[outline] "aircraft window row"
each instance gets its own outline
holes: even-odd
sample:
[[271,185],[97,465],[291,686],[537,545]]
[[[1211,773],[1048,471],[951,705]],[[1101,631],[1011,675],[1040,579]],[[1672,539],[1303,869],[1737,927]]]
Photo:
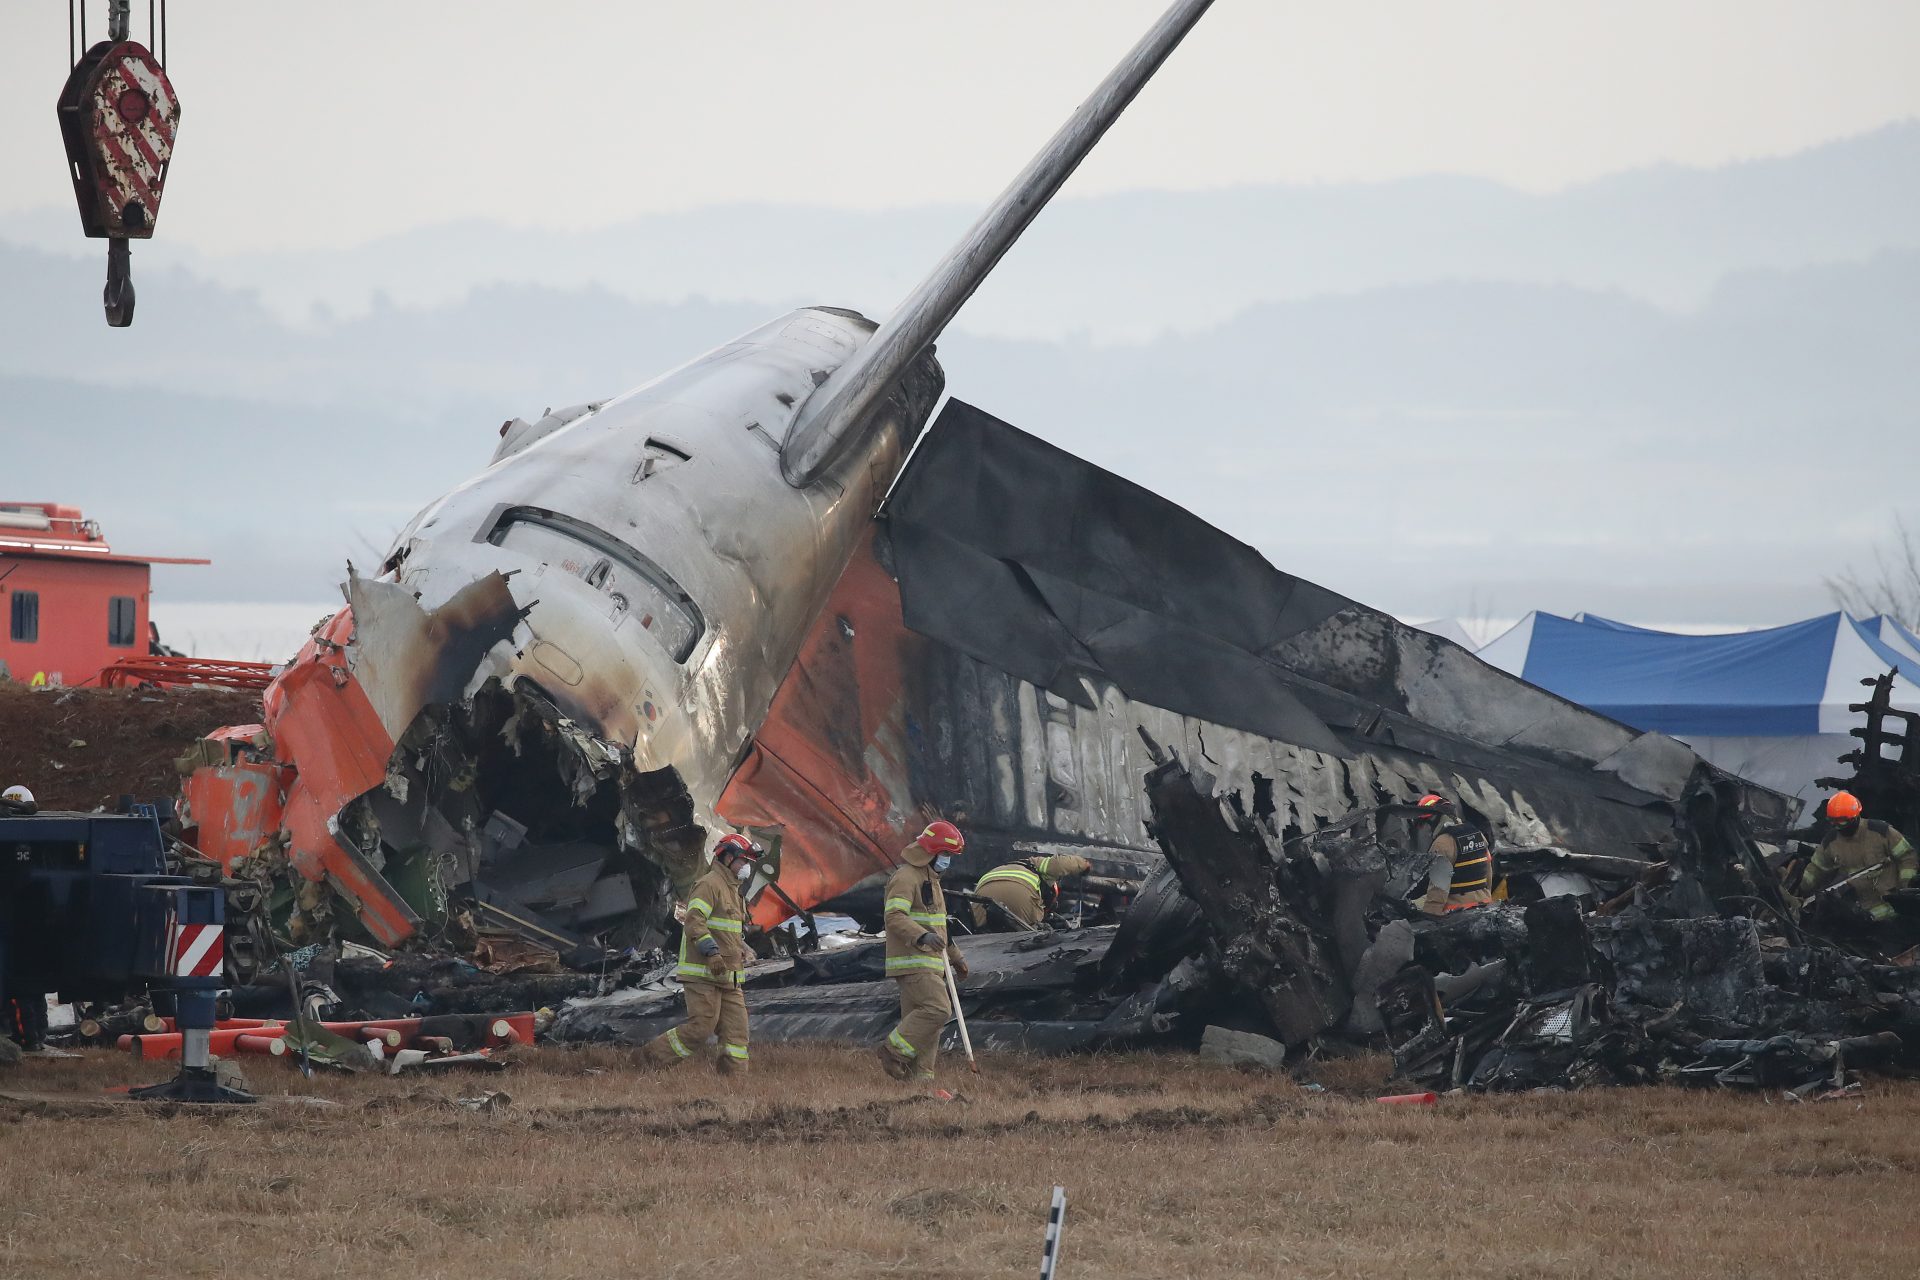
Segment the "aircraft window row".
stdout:
[[637,550],[609,534],[575,518],[538,508],[518,507],[503,510],[492,525],[485,541],[568,573],[607,595],[616,613],[624,613],[652,632],[679,663],[687,660],[704,631],[704,620],[698,607],[670,576]]

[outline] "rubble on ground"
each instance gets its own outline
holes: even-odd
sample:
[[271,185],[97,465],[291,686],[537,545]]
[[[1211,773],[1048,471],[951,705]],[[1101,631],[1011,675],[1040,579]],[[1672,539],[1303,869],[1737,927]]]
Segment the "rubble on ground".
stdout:
[[[1383,803],[1306,832],[1281,827],[1197,764],[1148,742],[1157,764],[1144,780],[1153,838],[1164,855],[1118,924],[959,937],[972,969],[959,994],[978,1046],[1052,1053],[1158,1046],[1276,1070],[1324,1055],[1389,1048],[1402,1078],[1422,1089],[1492,1091],[1666,1082],[1781,1089],[1797,1099],[1847,1096],[1861,1068],[1898,1071],[1920,1066],[1920,971],[1906,945],[1920,940],[1920,904],[1895,899],[1903,915],[1894,932],[1869,930],[1839,903],[1797,903],[1790,871],[1806,847],[1758,841],[1748,828],[1739,786],[1704,768],[1674,806],[1669,838],[1629,856],[1548,845],[1497,849],[1505,900],[1431,919],[1415,906],[1429,859],[1408,836],[1409,805]],[[274,964],[234,991],[229,1012],[238,1018],[291,1019],[296,988],[304,1016],[337,1025],[544,1009],[542,1040],[640,1045],[684,1016],[667,949],[544,946],[466,915],[431,941],[393,952],[333,938],[293,953],[295,984]],[[897,1018],[897,997],[883,970],[884,943],[870,931],[819,935],[803,911],[791,928],[753,934],[761,958],[748,969],[746,991],[756,1042],[878,1040]],[[1916,826],[1920,754],[1909,747],[1915,729],[1882,710],[1871,717],[1856,781],[1897,822]],[[101,1044],[157,1031],[148,1010],[89,1011],[72,1034]],[[291,907],[264,894],[258,920]],[[459,1049],[485,1043],[463,1032]]]

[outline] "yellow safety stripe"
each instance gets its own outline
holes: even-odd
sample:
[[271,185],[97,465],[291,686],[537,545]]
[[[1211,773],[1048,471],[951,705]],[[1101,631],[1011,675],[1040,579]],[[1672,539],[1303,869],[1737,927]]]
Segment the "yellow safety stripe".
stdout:
[[1034,869],[1037,873],[1044,876],[1048,872],[1051,862],[1051,856],[1039,858]]
[[908,898],[896,897],[886,899],[884,905],[884,912],[890,912],[899,911],[904,913],[910,910],[911,903]]
[[[1490,883],[1491,854],[1455,863],[1451,891],[1456,893],[1484,888]],[[1475,880],[1464,880],[1460,878],[1463,873],[1476,868],[1481,869],[1479,878]]]
[[726,1043],[721,1046],[728,1057],[741,1061],[747,1061],[749,1057],[747,1046]]
[[927,970],[936,971],[943,970],[945,962],[943,957],[923,955],[888,957],[885,961],[885,972],[889,974],[898,972]]
[[704,916],[711,914],[713,910],[712,905],[702,898],[694,898],[688,904],[688,914],[697,912]]
[[720,974],[713,973],[703,964],[682,961],[676,968],[677,976],[683,979],[692,979],[715,983],[744,984],[744,971],[740,969],[729,969]]
[[666,1037],[669,1046],[677,1057],[684,1059],[692,1056],[692,1051],[684,1045],[679,1036],[677,1027],[668,1031]]
[[1027,868],[1018,866],[1005,866],[991,871],[982,877],[978,884],[983,886],[996,881],[1013,881],[1024,885],[1035,892],[1039,892],[1041,888],[1041,877]]
[[742,921],[717,917],[711,917],[706,921],[709,928],[716,931],[735,933],[741,933],[742,927]]
[[1894,909],[1890,904],[1882,903],[1871,908],[1870,913],[1871,918],[1877,921],[1892,919],[1896,914]]
[[901,1034],[897,1028],[888,1035],[888,1044],[908,1059],[917,1059],[917,1051]]
[[908,912],[910,918],[916,922],[930,927],[935,926],[945,926],[949,916],[945,912],[931,913],[924,913]]

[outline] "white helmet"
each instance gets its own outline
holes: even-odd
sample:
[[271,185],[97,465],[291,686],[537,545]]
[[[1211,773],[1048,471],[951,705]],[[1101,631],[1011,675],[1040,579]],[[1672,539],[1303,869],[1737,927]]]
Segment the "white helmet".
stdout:
[[29,789],[21,785],[13,785],[0,792],[0,798],[21,805],[34,805],[34,798]]

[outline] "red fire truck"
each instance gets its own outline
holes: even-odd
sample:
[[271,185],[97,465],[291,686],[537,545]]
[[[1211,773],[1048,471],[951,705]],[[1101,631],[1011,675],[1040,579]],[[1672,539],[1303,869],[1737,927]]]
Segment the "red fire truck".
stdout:
[[50,503],[0,501],[0,671],[19,683],[81,685],[97,681],[103,669],[121,659],[147,656],[151,651],[149,615],[150,567],[155,564],[209,564],[204,559],[116,554],[106,541],[98,524],[73,507]]

